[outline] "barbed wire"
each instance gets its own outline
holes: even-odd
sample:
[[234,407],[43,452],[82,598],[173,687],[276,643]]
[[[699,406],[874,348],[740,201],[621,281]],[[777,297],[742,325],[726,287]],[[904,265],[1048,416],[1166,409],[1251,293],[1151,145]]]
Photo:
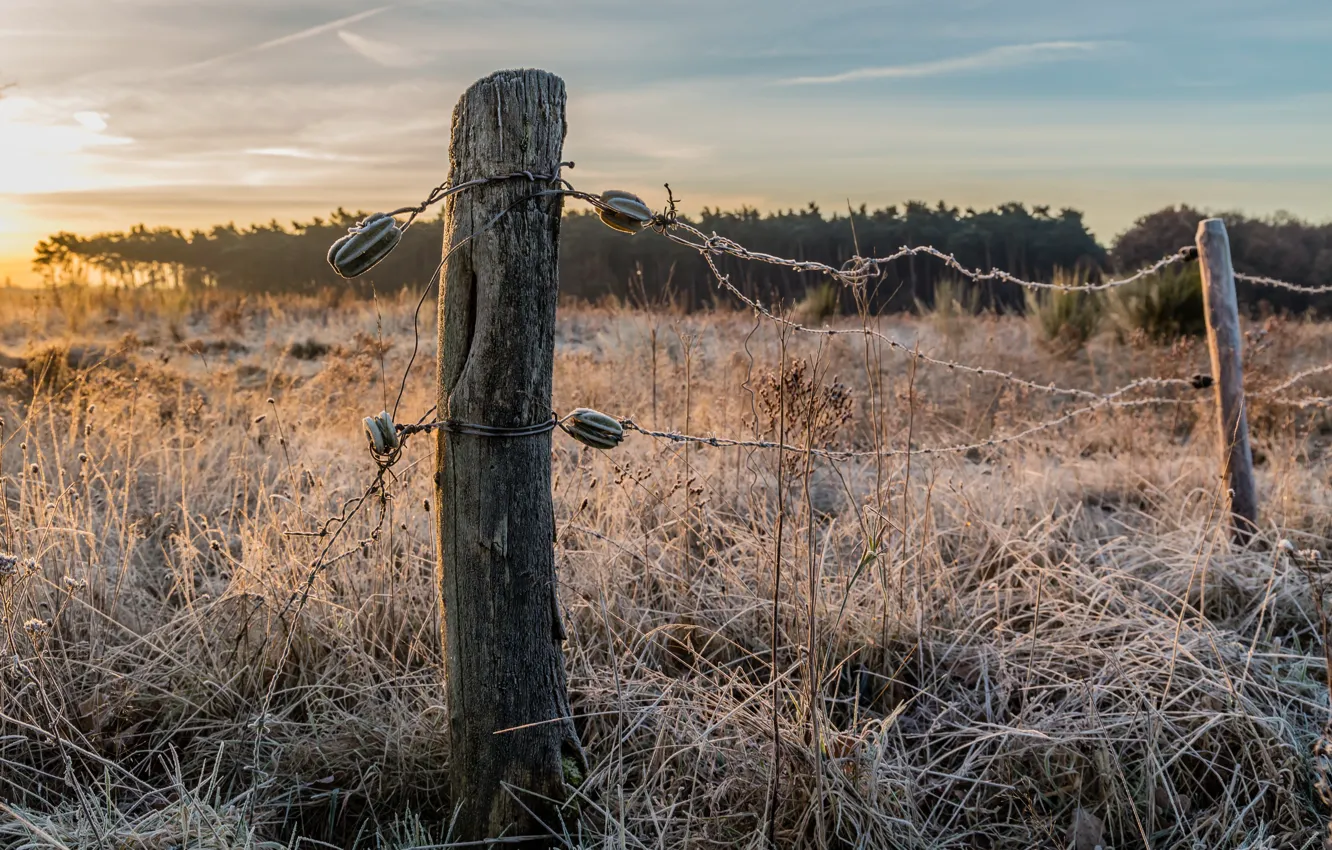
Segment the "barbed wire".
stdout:
[[382,471],[396,463],[407,438],[412,435],[437,430],[481,437],[519,437],[545,434],[557,426],[576,440],[592,448],[609,449],[620,443],[623,434],[616,430],[606,445],[588,439],[587,431],[565,424],[582,416],[616,423],[622,431],[635,432],[654,439],[724,448],[780,449],[788,453],[807,454],[831,460],[846,460],[875,457],[925,456],[967,452],[1017,442],[1099,410],[1140,408],[1150,406],[1191,405],[1201,403],[1204,399],[1157,397],[1130,399],[1103,396],[1089,404],[1007,435],[971,442],[929,447],[881,450],[859,450],[804,446],[769,440],[752,440],[712,435],[705,436],[674,431],[661,431],[642,427],[631,417],[615,417],[581,408],[563,416],[553,413],[551,419],[536,425],[517,428],[499,428],[447,420],[395,426],[398,438],[388,453],[372,440],[371,453]]
[[996,378],[1027,389],[1053,395],[1065,395],[1088,399],[1117,398],[1131,391],[1150,387],[1160,389],[1172,387],[1204,389],[1212,385],[1212,376],[1198,374],[1188,378],[1141,378],[1107,393],[1056,385],[1052,382],[1044,383],[1020,377],[1012,373],[929,356],[886,335],[876,329],[865,326],[857,328],[812,328],[788,318],[774,313],[756,300],[747,296],[731,282],[729,276],[721,272],[710,253],[702,254],[719,285],[765,318],[799,332],[825,336],[848,335],[868,336],[881,340],[891,348],[919,361],[950,370]]
[[1332,408],[1332,396],[1309,396],[1297,399],[1287,398],[1275,398],[1265,399],[1269,403],[1283,405],[1300,409],[1319,408],[1325,409]]
[[643,428],[629,418],[620,420],[624,428],[657,439],[718,447],[736,447],[762,449],[777,449],[800,455],[808,454],[831,460],[848,460],[857,458],[919,456],[965,453],[1020,441],[1095,411],[1110,408],[1134,408],[1155,405],[1188,405],[1200,403],[1200,399],[1154,398],[1124,400],[1105,398],[1011,434],[973,442],[930,447],[881,450],[841,450],[801,446],[774,441],[733,439],[722,437],[693,435],[670,431],[659,431]]
[[1242,281],[1250,284],[1284,289],[1302,294],[1323,294],[1332,293],[1332,285],[1308,285],[1298,284],[1274,278],[1240,273],[1235,273],[1234,278],[1238,281]]
[[[853,257],[839,268],[818,262],[794,260],[751,250],[730,238],[704,232],[679,218],[674,197],[667,183],[668,205],[661,213],[653,213],[636,195],[612,190],[598,195],[579,191],[560,176],[560,169],[575,165],[566,161],[550,176],[521,171],[478,178],[454,185],[445,183],[435,187],[421,204],[392,211],[386,215],[411,214],[403,229],[426,207],[460,191],[518,177],[555,183],[558,187],[535,192],[513,203],[448,250],[430,278],[412,316],[416,341],[393,407],[395,415],[419,347],[418,317],[421,306],[450,255],[500,221],[519,204],[541,196],[565,195],[582,200],[597,208],[608,226],[632,233],[647,227],[672,241],[700,253],[720,286],[765,318],[799,332],[825,336],[862,335],[874,338],[917,361],[946,369],[998,379],[1028,390],[1092,401],[1088,405],[1006,437],[952,446],[895,450],[887,454],[933,454],[976,449],[1012,441],[1038,433],[1100,408],[1197,402],[1172,398],[1124,399],[1126,395],[1145,389],[1204,388],[1212,386],[1212,377],[1200,374],[1187,378],[1141,377],[1107,393],[1043,383],[999,370],[926,355],[866,325],[859,328],[812,328],[776,313],[742,292],[717,265],[716,256],[723,255],[827,275],[849,286],[864,289],[869,281],[881,275],[885,266],[900,259],[920,255],[932,256],[974,282],[1000,281],[1038,290],[1101,291],[1125,286],[1149,277],[1174,264],[1197,259],[1197,248],[1189,245],[1125,278],[1079,284],[1060,284],[1029,281],[996,269],[987,272],[966,268],[952,255],[929,246],[903,248],[888,257]],[[387,434],[371,444],[372,452],[382,470],[396,462],[401,450],[400,440],[414,433],[439,428],[482,436],[521,436],[543,432],[557,425],[578,438],[557,415],[547,422],[514,430],[449,420],[394,427],[391,414],[383,413],[388,422]],[[864,457],[863,453],[795,447],[761,440],[742,440],[645,430],[630,418],[619,420],[621,426],[656,438],[718,446],[739,446],[806,451],[828,457]],[[1271,397],[1305,378],[1332,369],[1331,364],[1304,371],[1264,394]],[[1316,400],[1281,400],[1282,404],[1313,405]],[[372,433],[372,418],[367,419],[367,434]]]
[[[400,208],[388,214],[412,213],[403,230],[420,211],[456,192],[514,178],[555,182],[563,187],[533,193],[517,202],[552,194],[566,195],[585,201],[599,210],[608,225],[622,230],[626,221],[632,231],[646,225],[677,244],[694,249],[706,260],[719,285],[765,317],[800,332],[827,335],[866,335],[881,340],[894,350],[931,365],[1002,380],[1032,391],[1088,399],[1116,398],[1131,390],[1189,386],[1200,389],[1210,385],[1211,377],[1199,374],[1186,378],[1143,378],[1118,389],[1104,393],[1023,378],[1009,372],[929,356],[869,327],[846,329],[812,328],[773,313],[735,287],[717,265],[713,256],[719,254],[828,275],[847,285],[862,288],[882,271],[883,266],[908,256],[926,255],[935,257],[973,281],[1001,281],[1038,290],[1097,291],[1120,287],[1142,280],[1175,263],[1196,259],[1197,248],[1189,245],[1125,278],[1093,283],[1067,285],[1024,280],[995,268],[988,273],[966,268],[954,256],[928,246],[904,248],[885,258],[854,257],[838,268],[812,261],[798,261],[748,249],[729,238],[704,232],[680,219],[668,184],[668,208],[654,215],[638,197],[623,192],[611,191],[596,195],[578,190],[560,176],[560,169],[575,165],[564,161],[554,175],[536,175],[527,170],[478,178],[455,185],[446,183],[434,188],[420,205]],[[513,206],[509,207],[450,250],[435,269],[412,318],[416,342],[393,408],[395,415],[419,346],[417,323],[420,307],[450,254],[498,222]],[[694,239],[679,236],[674,230],[682,230]],[[626,220],[626,198],[631,217]]]
[[[852,257],[839,268],[814,261],[797,261],[751,250],[729,238],[714,233],[708,234],[672,215],[661,223],[660,231],[670,240],[703,253],[720,253],[746,260],[781,266],[804,272],[815,272],[830,276],[853,288],[863,288],[871,280],[882,274],[882,267],[908,257],[923,255],[939,259],[952,270],[974,282],[1004,282],[1035,290],[1052,290],[1069,292],[1109,290],[1128,285],[1156,274],[1173,264],[1197,259],[1196,246],[1186,246],[1127,277],[1094,283],[1066,284],[1029,281],[998,269],[984,272],[966,267],[952,255],[930,246],[904,247],[885,257]],[[673,229],[685,231],[697,241],[690,240],[669,231]]]
[[1292,375],[1280,384],[1261,391],[1256,394],[1260,398],[1272,397],[1296,384],[1316,375],[1332,372],[1332,362],[1306,369]]
[[[661,222],[667,228],[683,230],[699,241],[692,241],[668,232],[663,232],[670,240],[700,252],[719,252],[742,259],[832,276],[850,286],[861,287],[882,273],[882,267],[912,256],[929,256],[940,260],[949,268],[973,282],[1004,282],[1028,289],[1073,292],[1105,291],[1129,285],[1155,275],[1174,264],[1196,260],[1199,254],[1196,246],[1185,246],[1126,277],[1104,281],[1072,284],[1026,280],[996,267],[987,272],[965,266],[954,255],[930,246],[903,246],[894,253],[883,257],[852,256],[840,268],[813,261],[797,261],[751,250],[729,238],[714,233],[708,234],[672,215]],[[1304,285],[1265,276],[1235,273],[1234,279],[1256,285],[1273,287],[1306,294],[1332,294],[1332,285]]]
[[419,215],[431,206],[453,194],[492,183],[517,178],[525,178],[530,182],[563,182],[559,172],[564,168],[574,168],[574,162],[560,162],[553,175],[536,174],[528,170],[524,170],[476,178],[455,185],[447,181],[433,188],[419,205],[402,207],[386,213],[390,217],[409,213],[408,219],[402,224],[400,229],[405,232]]

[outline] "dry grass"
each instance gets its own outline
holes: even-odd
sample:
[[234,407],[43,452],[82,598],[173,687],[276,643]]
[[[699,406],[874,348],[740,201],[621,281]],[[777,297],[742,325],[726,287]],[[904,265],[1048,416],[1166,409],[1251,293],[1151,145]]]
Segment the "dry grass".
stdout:
[[[1307,574],[1271,544],[1324,548],[1331,524],[1327,419],[1253,403],[1265,532],[1249,551],[1230,547],[1219,512],[1209,405],[1102,412],[1019,444],[958,456],[810,463],[788,456],[780,494],[774,453],[658,444],[637,435],[609,454],[554,440],[557,546],[573,702],[594,769],[579,787],[581,847],[763,847],[776,702],[780,732],[778,843],[784,847],[1057,847],[1102,828],[1107,847],[1316,847],[1323,817],[1312,797],[1309,746],[1328,714],[1324,659]],[[289,607],[320,545],[306,536],[374,477],[358,421],[390,403],[411,348],[411,302],[353,303],[93,292],[31,294],[0,291],[3,440],[0,549],[31,562],[0,583],[5,648],[0,681],[0,847],[419,847],[447,843],[450,803],[428,481],[429,444],[410,442],[382,500],[358,515],[299,615]],[[828,415],[815,430],[849,448],[924,446],[1000,435],[1048,417],[1058,406],[1047,396],[908,362],[850,337],[788,339],[740,314],[684,315],[565,309],[557,338],[556,406],[591,406],[653,426],[732,435],[770,434],[779,361],[802,359],[811,401],[836,378],[852,395],[850,420]],[[1123,347],[1104,335],[1071,359],[1043,354],[1023,320],[975,317],[943,333],[928,322],[883,318],[878,327],[909,345],[1059,384],[1109,389],[1133,377],[1206,372],[1204,348]],[[1250,347],[1253,389],[1332,356],[1332,335],[1318,325],[1278,322]],[[414,419],[432,404],[432,327],[398,418]],[[775,693],[769,681],[778,501],[784,509]],[[256,716],[276,676],[271,714]],[[805,439],[798,416],[787,440]]]

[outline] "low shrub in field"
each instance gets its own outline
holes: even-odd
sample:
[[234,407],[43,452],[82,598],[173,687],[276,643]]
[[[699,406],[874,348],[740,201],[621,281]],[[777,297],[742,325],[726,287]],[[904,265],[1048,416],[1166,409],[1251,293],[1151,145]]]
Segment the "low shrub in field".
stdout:
[[[1098,331],[1104,310],[1103,300],[1097,293],[1078,290],[1052,289],[1048,290],[1026,290],[1026,310],[1040,340],[1054,352],[1070,353],[1081,348]],[[1075,274],[1058,269],[1053,282],[1057,285],[1073,285],[1080,282]]]
[[981,289],[956,279],[942,278],[935,285],[932,304],[928,304],[917,298],[917,308],[921,316],[927,318],[938,332],[947,339],[955,342],[968,319],[981,313],[982,309]]
[[840,303],[840,292],[836,285],[830,281],[826,281],[820,284],[808,288],[804,296],[796,306],[795,311],[796,317],[804,323],[813,323],[823,321],[838,314]]
[[1206,328],[1200,275],[1197,265],[1172,268],[1150,277],[1111,291],[1108,301],[1109,312],[1121,336],[1141,336],[1153,342],[1167,342],[1182,336],[1202,335]]

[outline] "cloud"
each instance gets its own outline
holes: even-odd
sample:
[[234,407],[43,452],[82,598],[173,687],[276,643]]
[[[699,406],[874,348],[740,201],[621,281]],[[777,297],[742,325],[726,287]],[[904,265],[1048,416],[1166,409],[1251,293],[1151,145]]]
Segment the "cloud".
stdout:
[[73,118],[83,127],[95,133],[99,133],[107,129],[108,125],[105,119],[109,116],[105,113],[101,113],[93,111],[82,111],[74,113]]
[[171,76],[189,73],[216,65],[232,59],[300,41],[359,22],[393,8],[395,4],[388,4],[347,16],[241,49],[167,71],[166,75]]
[[298,148],[283,147],[247,148],[244,153],[252,155],[318,161],[355,161],[357,158],[316,151],[311,151]]
[[973,54],[928,62],[901,65],[866,67],[827,76],[807,76],[786,80],[786,84],[799,85],[831,84],[870,79],[889,79],[916,78],[977,71],[995,70],[1063,60],[1090,53],[1104,46],[1102,42],[1080,41],[1051,41],[1026,44],[1001,46]]
[[374,40],[346,30],[338,30],[338,37],[356,53],[369,60],[383,66],[393,68],[406,68],[423,64],[423,59],[415,52],[391,43]]

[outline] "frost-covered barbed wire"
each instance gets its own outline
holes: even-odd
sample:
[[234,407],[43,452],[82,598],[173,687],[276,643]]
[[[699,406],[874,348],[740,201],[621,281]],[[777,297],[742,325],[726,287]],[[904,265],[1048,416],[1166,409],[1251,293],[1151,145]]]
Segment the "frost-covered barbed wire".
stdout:
[[[369,434],[370,451],[382,469],[395,463],[407,438],[418,433],[440,430],[483,437],[507,438],[545,434],[557,426],[579,442],[592,448],[610,450],[622,442],[624,432],[635,432],[654,439],[724,448],[778,449],[797,454],[807,454],[831,460],[845,460],[878,457],[925,456],[969,452],[1020,441],[1094,412],[1109,409],[1133,409],[1152,406],[1188,405],[1201,403],[1204,399],[1163,397],[1128,399],[1107,395],[1053,418],[1027,427],[1014,433],[972,442],[927,447],[879,450],[845,450],[826,447],[803,446],[771,440],[755,440],[650,429],[640,425],[630,416],[617,417],[582,407],[562,417],[552,413],[552,419],[525,428],[496,428],[446,420],[396,426],[396,439],[391,461],[384,452],[381,440]],[[586,427],[570,427],[569,422]]]
[[742,440],[723,437],[694,435],[671,431],[659,431],[643,428],[631,418],[620,419],[625,430],[634,431],[654,439],[719,447],[736,447],[762,449],[779,449],[800,455],[807,454],[831,460],[848,460],[860,458],[918,456],[967,453],[1023,440],[1098,410],[1136,408],[1159,405],[1190,405],[1199,403],[1202,399],[1185,399],[1160,397],[1141,399],[1123,399],[1103,398],[1054,418],[1028,427],[1014,433],[973,442],[930,447],[877,450],[843,450],[803,446],[767,440]]
[[403,231],[410,227],[416,217],[432,206],[450,195],[496,182],[519,178],[524,178],[530,182],[561,182],[560,172],[562,168],[575,166],[573,162],[561,162],[553,175],[536,174],[526,170],[486,176],[454,184],[447,181],[433,188],[422,202],[416,205],[398,208],[386,214],[390,217],[408,213],[408,219],[400,226]]
[[[599,210],[603,221],[612,228],[633,234],[646,228],[701,254],[719,285],[764,318],[796,331],[817,335],[860,335],[873,338],[919,362],[953,371],[998,379],[1030,391],[1085,400],[1090,403],[1011,435],[970,443],[914,449],[862,452],[786,445],[778,442],[655,431],[640,427],[631,417],[618,420],[625,430],[633,430],[653,438],[707,445],[781,449],[837,458],[966,452],[1020,440],[1099,409],[1171,404],[1194,404],[1203,400],[1166,397],[1124,398],[1141,390],[1202,389],[1212,386],[1212,377],[1200,374],[1187,378],[1150,377],[1137,379],[1107,393],[1035,381],[1008,372],[927,355],[868,326],[853,328],[812,328],[774,312],[742,292],[718,266],[716,257],[723,255],[825,275],[863,292],[869,282],[882,275],[885,266],[903,258],[921,255],[938,258],[954,271],[975,282],[999,281],[1037,290],[1104,291],[1135,283],[1175,264],[1197,259],[1197,247],[1186,246],[1125,278],[1070,285],[1029,281],[996,269],[987,272],[966,268],[952,255],[929,246],[905,247],[887,257],[853,257],[839,268],[813,261],[794,260],[751,250],[730,238],[706,233],[679,218],[668,186],[668,208],[655,214],[636,196],[615,189],[596,195],[577,190],[555,170],[555,175],[536,175],[525,171],[482,177],[455,185],[445,184],[435,187],[421,204],[376,215],[384,219],[405,213],[411,214],[403,228],[430,205],[454,193],[498,181],[518,178],[549,183],[555,187],[537,191],[518,202],[551,195],[563,195],[582,200]],[[400,452],[400,441],[386,452],[388,434],[398,439],[437,428],[481,436],[530,436],[558,425],[578,441],[603,449],[556,415],[551,421],[521,429],[500,429],[451,421],[421,422],[411,426],[384,426],[385,434],[369,430],[372,452],[382,469],[394,464]],[[1261,394],[1279,403],[1301,406],[1323,406],[1323,398],[1277,399],[1276,394],[1311,376],[1332,370],[1332,364],[1307,369]],[[517,206],[515,202],[450,250],[449,254],[494,225]],[[1299,288],[1284,282],[1239,275],[1240,280]],[[610,419],[602,414],[581,408],[568,416],[576,418],[580,412]],[[433,284],[443,265],[442,261],[431,280]]]
[[[1198,250],[1193,246],[1186,246],[1125,278],[1075,284],[1060,284],[1026,280],[996,268],[986,272],[966,267],[953,255],[930,246],[903,247],[886,257],[852,257],[839,268],[813,261],[797,261],[751,250],[729,238],[714,233],[708,234],[672,216],[666,216],[657,228],[670,240],[704,254],[725,254],[741,259],[786,267],[799,271],[820,273],[832,277],[852,288],[863,288],[870,281],[882,275],[884,267],[904,258],[924,255],[939,259],[949,268],[974,282],[1004,282],[1035,290],[1080,291],[1100,291],[1118,288],[1155,275],[1171,265],[1196,259]],[[674,230],[686,232],[693,239],[678,235]]]
[[1323,294],[1332,293],[1332,285],[1302,285],[1274,278],[1240,273],[1235,273],[1234,276],[1237,281],[1241,281],[1255,285],[1272,287],[1305,294]]
[[1274,397],[1279,393],[1309,378],[1322,374],[1332,372],[1332,362],[1303,370],[1291,376],[1281,383],[1256,393],[1257,397],[1265,398]]
[[1103,393],[1077,388],[1059,386],[1052,382],[1044,383],[1020,377],[1012,373],[929,356],[868,326],[849,328],[812,328],[773,312],[759,302],[740,291],[718,267],[712,255],[704,253],[704,258],[720,286],[765,318],[799,332],[825,336],[852,335],[868,336],[880,340],[893,349],[921,362],[959,372],[995,378],[1037,392],[1088,399],[1118,398],[1132,391],[1147,388],[1163,389],[1172,387],[1202,389],[1212,386],[1211,376],[1197,375],[1188,378],[1165,378],[1155,377],[1138,379],[1112,391]]
[[1274,398],[1266,399],[1268,403],[1303,409],[1332,409],[1332,396],[1307,396],[1302,398]]

